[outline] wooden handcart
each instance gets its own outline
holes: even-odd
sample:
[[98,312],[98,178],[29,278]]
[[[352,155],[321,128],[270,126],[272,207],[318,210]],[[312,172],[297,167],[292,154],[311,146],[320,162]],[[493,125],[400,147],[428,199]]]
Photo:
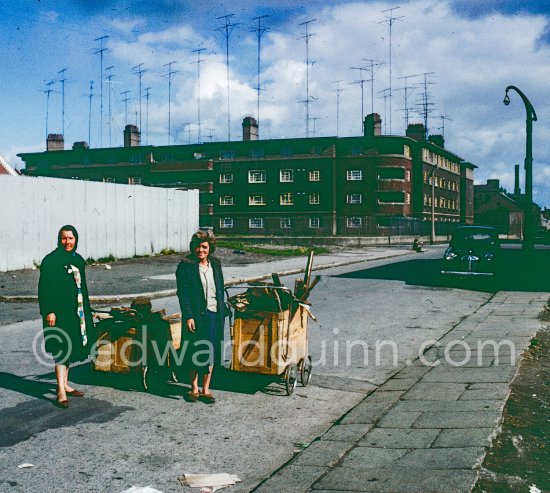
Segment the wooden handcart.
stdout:
[[131,307],[115,307],[108,311],[94,310],[96,350],[92,362],[92,368],[94,372],[109,372],[130,375],[138,378],[144,390],[150,390],[153,380],[170,379],[177,383],[177,377],[173,370],[172,351],[180,348],[181,338],[181,314],[166,316],[164,310],[156,311],[151,311],[149,302],[138,298],[133,302]]
[[234,314],[234,320],[231,326],[232,354],[231,369],[235,371],[278,376],[284,380],[286,392],[289,396],[294,392],[299,378],[302,385],[307,386],[310,380],[312,368],[311,358],[308,352],[308,319],[313,318],[307,298],[312,289],[319,280],[319,275],[310,285],[309,280],[311,269],[312,253],[310,255],[304,280],[297,280],[294,292],[281,285],[278,274],[273,274],[273,283],[249,284],[245,292],[228,298],[228,303]]

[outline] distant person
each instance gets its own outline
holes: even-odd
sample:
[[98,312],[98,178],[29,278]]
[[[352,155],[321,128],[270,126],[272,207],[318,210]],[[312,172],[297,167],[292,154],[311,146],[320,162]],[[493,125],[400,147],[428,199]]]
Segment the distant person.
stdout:
[[[191,388],[186,397],[191,401],[201,400],[210,404],[215,402],[215,396],[209,391],[214,363],[220,359],[220,344],[223,339],[223,330],[227,308],[224,303],[224,280],[220,261],[211,255],[215,252],[216,239],[212,233],[198,231],[192,237],[189,247],[190,253],[180,263],[176,271],[177,292],[182,314],[182,348],[185,352],[182,364],[189,370]],[[201,379],[202,389],[199,393],[199,375]]]
[[57,406],[63,408],[69,407],[68,396],[81,397],[85,395],[68,384],[69,364],[84,360],[89,356],[93,323],[85,275],[85,261],[76,251],[78,243],[78,233],[72,225],[65,225],[58,231],[57,248],[43,259],[40,268],[40,277],[38,287],[38,296],[40,311],[43,318],[45,347],[47,352],[51,353],[55,361],[55,371],[57,383]]
[[419,253],[423,251],[422,248],[422,242],[417,238],[415,238],[413,242],[413,244],[412,248],[415,252]]

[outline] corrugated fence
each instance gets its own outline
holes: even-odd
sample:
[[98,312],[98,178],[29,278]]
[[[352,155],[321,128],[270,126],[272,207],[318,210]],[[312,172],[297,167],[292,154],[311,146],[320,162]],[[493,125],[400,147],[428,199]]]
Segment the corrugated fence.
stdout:
[[0,176],[0,272],[31,267],[56,247],[56,235],[60,227],[71,223],[79,232],[78,252],[85,258],[92,257],[96,259],[112,255],[116,258],[127,258],[137,255],[148,255],[159,253],[164,249],[187,250],[191,235],[199,228],[199,190],[184,191],[162,188],[49,178]]

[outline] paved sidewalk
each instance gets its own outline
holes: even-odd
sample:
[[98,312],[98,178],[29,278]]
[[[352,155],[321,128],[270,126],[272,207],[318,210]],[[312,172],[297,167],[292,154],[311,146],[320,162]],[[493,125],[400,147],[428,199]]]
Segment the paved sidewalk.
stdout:
[[[424,493],[428,492],[451,493],[466,493],[471,491],[488,447],[499,428],[510,384],[516,375],[521,354],[528,346],[532,337],[542,325],[537,316],[545,305],[549,293],[499,292],[475,312],[454,327],[424,354],[426,362],[434,362],[436,366],[428,366],[418,359],[395,375],[346,414],[325,433],[255,489],[256,493],[269,493],[275,491],[333,493],[350,491],[368,493]],[[501,344],[497,351],[491,344]]]

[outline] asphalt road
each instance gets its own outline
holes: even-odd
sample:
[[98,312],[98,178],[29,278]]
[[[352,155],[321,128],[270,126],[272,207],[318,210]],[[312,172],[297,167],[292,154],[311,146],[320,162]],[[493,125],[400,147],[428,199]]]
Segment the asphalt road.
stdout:
[[[17,323],[2,327],[2,344],[0,348],[0,491],[21,492],[51,491],[92,492],[120,492],[132,486],[150,486],[164,492],[189,491],[176,480],[184,473],[228,473],[237,475],[243,480],[230,491],[247,492],[290,459],[294,453],[323,433],[330,425],[374,388],[416,358],[424,342],[440,338],[491,298],[492,290],[478,290],[470,286],[441,284],[437,260],[442,252],[438,248],[430,253],[399,259],[371,262],[322,271],[322,279],[310,298],[317,321],[309,326],[310,350],[314,365],[311,386],[298,388],[292,396],[285,396],[281,380],[220,370],[212,387],[219,400],[214,406],[185,402],[180,398],[187,388],[184,384],[164,383],[148,393],[139,390],[139,383],[124,375],[110,374],[100,382],[93,382],[88,364],[71,369],[71,380],[87,393],[84,399],[72,399],[69,410],[60,410],[53,406],[55,381],[52,368],[39,364],[30,349],[34,338],[41,330],[38,320]],[[155,304],[170,312],[178,310],[176,298],[155,299]],[[17,469],[21,463],[32,463],[31,469]],[[283,283],[292,287],[292,278],[283,278]]]

